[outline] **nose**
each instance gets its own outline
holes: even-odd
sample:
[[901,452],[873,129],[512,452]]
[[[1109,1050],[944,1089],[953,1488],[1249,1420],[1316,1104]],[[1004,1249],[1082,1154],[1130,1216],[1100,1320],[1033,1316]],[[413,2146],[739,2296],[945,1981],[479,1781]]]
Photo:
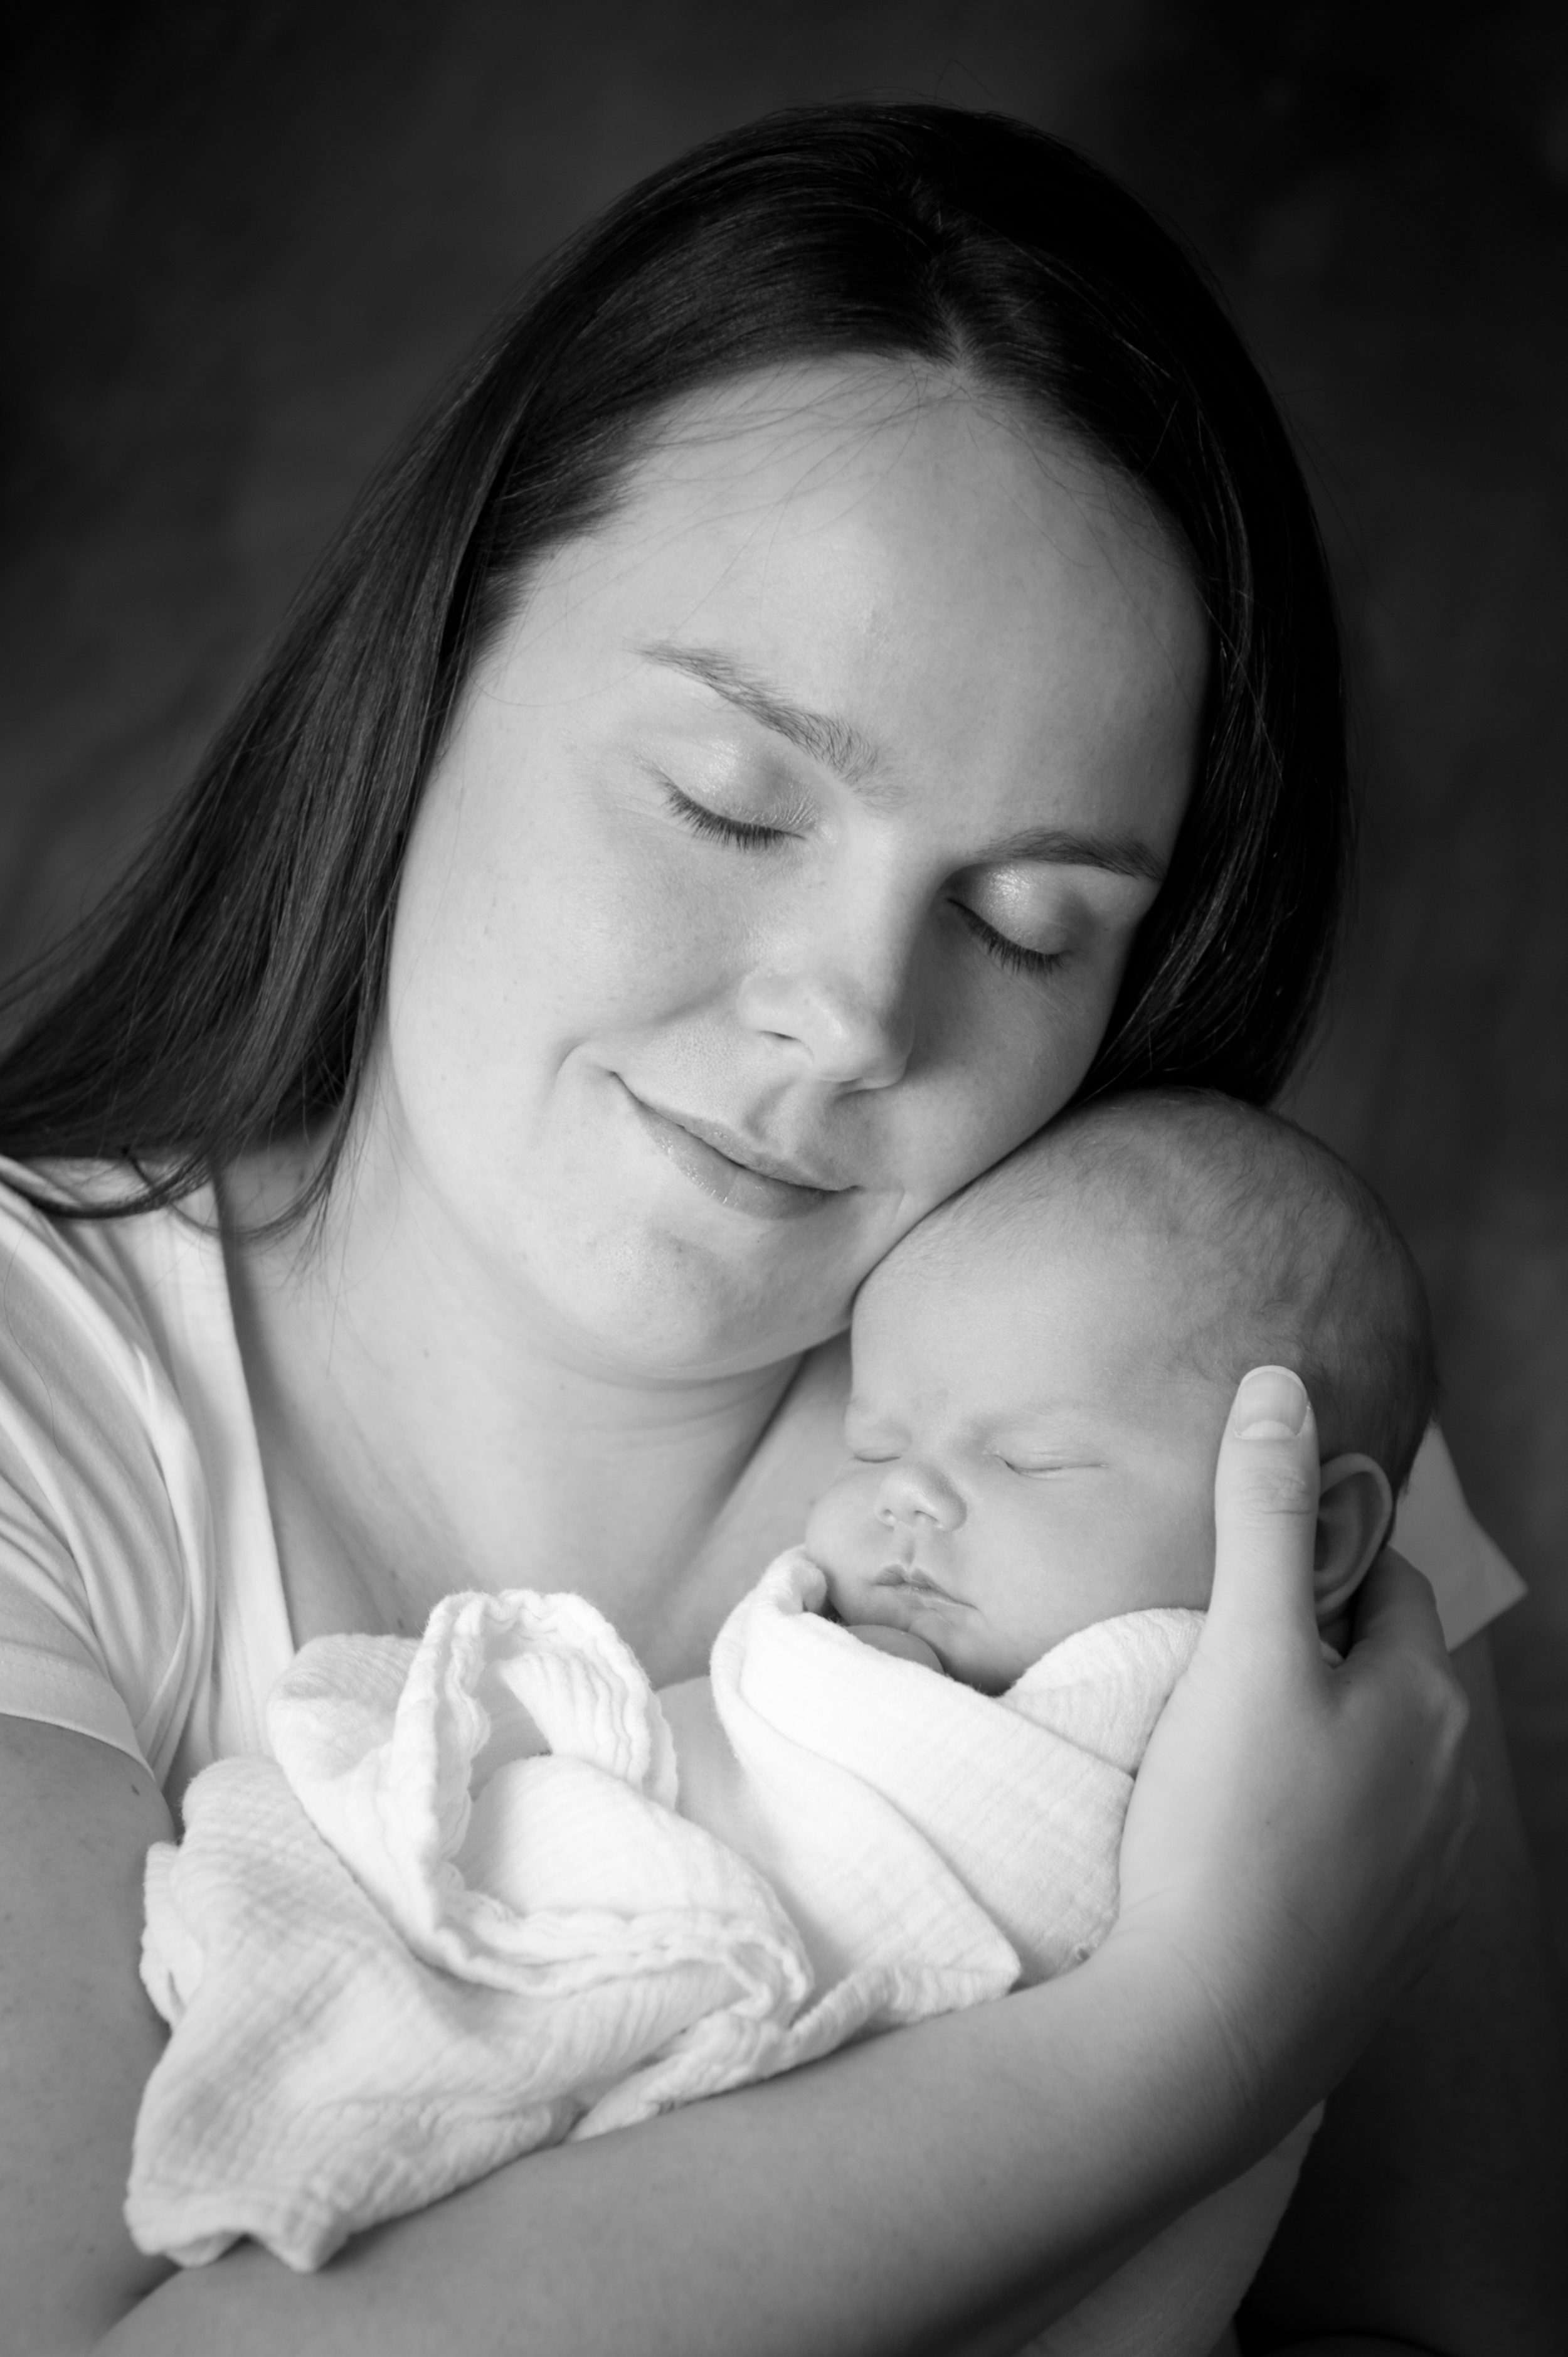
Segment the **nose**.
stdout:
[[863,901],[857,909],[822,907],[813,912],[814,922],[787,942],[773,942],[742,983],[738,1012],[747,1027],[789,1043],[802,1052],[814,1080],[844,1089],[890,1088],[902,1079],[913,1050],[916,1026],[913,1001],[914,926],[899,923],[897,910],[878,911]]
[[966,1510],[961,1496],[937,1469],[916,1459],[902,1459],[889,1469],[880,1485],[875,1510],[877,1519],[891,1528],[917,1528],[924,1523],[947,1533],[955,1530],[964,1522]]

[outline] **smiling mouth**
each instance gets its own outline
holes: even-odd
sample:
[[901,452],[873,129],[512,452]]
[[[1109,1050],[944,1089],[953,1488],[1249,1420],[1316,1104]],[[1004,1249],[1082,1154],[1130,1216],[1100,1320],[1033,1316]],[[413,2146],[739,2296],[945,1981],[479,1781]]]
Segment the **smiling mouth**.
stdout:
[[820,1171],[773,1155],[719,1125],[691,1114],[667,1113],[648,1103],[619,1082],[643,1129],[660,1153],[705,1195],[729,1208],[764,1220],[778,1221],[807,1216],[853,1189]]

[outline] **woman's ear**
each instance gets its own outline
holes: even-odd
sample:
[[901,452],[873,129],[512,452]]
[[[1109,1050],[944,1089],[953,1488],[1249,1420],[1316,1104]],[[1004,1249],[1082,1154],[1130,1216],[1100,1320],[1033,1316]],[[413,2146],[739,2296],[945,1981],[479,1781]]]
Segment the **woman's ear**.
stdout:
[[1380,1465],[1365,1454],[1345,1453],[1321,1466],[1314,1574],[1315,1609],[1320,1625],[1337,1617],[1345,1609],[1388,1536],[1394,1515],[1391,1486]]

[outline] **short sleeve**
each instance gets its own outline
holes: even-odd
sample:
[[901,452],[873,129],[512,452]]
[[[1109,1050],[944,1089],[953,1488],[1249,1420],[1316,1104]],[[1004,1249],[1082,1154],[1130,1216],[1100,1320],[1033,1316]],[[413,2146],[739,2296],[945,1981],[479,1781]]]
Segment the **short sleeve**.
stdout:
[[1434,1589],[1445,1638],[1451,1652],[1477,1634],[1526,1594],[1524,1583],[1490,1538],[1477,1527],[1466,1505],[1453,1462],[1435,1425],[1426,1434],[1396,1516],[1391,1544],[1429,1579]]
[[67,1547],[18,1486],[0,1473],[0,1713],[46,1722],[92,1736],[149,1766],[125,1703],[111,1681],[104,1653],[92,1629],[84,1582]]
[[96,1738],[142,1761],[162,1781],[200,1670],[201,1631],[190,1575],[193,1554],[199,1556],[203,1487],[188,1434],[155,1360],[140,1343],[131,1318],[50,1222],[7,1192],[0,1205],[0,1712],[48,1721]]

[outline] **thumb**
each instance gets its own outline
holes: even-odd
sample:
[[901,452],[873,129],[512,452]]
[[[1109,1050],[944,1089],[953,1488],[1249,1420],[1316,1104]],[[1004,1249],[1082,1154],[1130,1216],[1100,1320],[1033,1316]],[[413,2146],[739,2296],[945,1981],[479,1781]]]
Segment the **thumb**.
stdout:
[[1267,1366],[1251,1370],[1241,1381],[1221,1442],[1216,1473],[1216,1565],[1208,1626],[1216,1640],[1300,1643],[1318,1661],[1320,1651],[1314,1609],[1313,1575],[1319,1475],[1317,1433],[1309,1397],[1298,1376],[1283,1367]]

